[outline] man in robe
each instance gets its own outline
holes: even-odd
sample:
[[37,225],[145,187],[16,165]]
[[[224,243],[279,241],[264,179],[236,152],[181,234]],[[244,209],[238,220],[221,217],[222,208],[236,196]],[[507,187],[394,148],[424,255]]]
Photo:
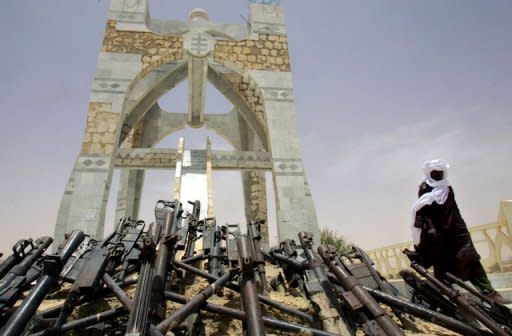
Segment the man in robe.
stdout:
[[497,302],[504,304],[511,303],[493,288],[480,261],[480,257],[473,244],[470,234],[457,206],[453,190],[446,177],[449,164],[442,160],[432,160],[424,163],[424,170],[425,176],[419,187],[418,198],[413,207],[414,218],[412,227],[413,241],[417,256],[417,262],[427,268],[433,265],[436,278],[443,278],[445,273],[449,272],[465,281],[470,281],[477,289]]

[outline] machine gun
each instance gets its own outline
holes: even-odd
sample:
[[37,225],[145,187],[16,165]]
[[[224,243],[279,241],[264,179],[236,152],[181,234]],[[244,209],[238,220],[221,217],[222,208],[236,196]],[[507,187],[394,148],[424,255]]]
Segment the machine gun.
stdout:
[[455,284],[470,293],[475,297],[479,299],[470,301],[473,305],[477,305],[478,309],[482,310],[489,316],[496,321],[502,325],[506,326],[510,330],[512,327],[512,311],[504,305],[497,302],[482,294],[470,286],[465,283],[459,278],[448,272],[444,274],[446,278],[450,283]]
[[[36,265],[42,255],[54,240],[50,237],[42,237],[33,242],[30,240],[19,241],[13,248],[13,255],[8,258],[5,270],[9,269],[0,281],[0,312],[2,312],[7,308],[12,307],[23,291],[28,287],[30,283],[37,279],[41,273],[41,266]],[[25,250],[29,245],[31,248],[27,253]],[[20,261],[16,264],[12,265],[16,260]]]
[[185,252],[183,258],[185,259],[193,256],[195,243],[198,238],[198,234],[200,223],[200,219],[199,219],[201,207],[200,201],[197,200],[194,202],[189,201],[187,202],[193,206],[192,212],[188,216],[187,228],[185,236]]
[[256,264],[258,272],[259,279],[259,283],[262,289],[264,294],[268,293],[269,288],[266,280],[265,267],[264,268],[265,262],[264,257],[261,250],[261,227],[265,222],[265,220],[261,220],[255,222],[251,221],[247,227],[247,234],[252,248],[254,260]]
[[456,305],[460,311],[475,318],[488,328],[496,335],[503,336],[512,335],[512,330],[509,326],[502,324],[494,319],[477,305],[476,305],[458,290],[431,275],[424,267],[412,261],[411,267],[422,276],[425,278],[428,283],[434,287],[443,295]]
[[327,272],[320,258],[313,249],[313,235],[309,232],[299,232],[298,236],[308,267],[304,269],[304,287],[309,298],[319,306],[323,308],[321,311],[323,324],[325,329],[331,332],[335,332],[342,335],[353,335],[353,327],[349,321],[343,320],[346,316],[346,312],[337,297],[333,285],[328,281]]
[[203,234],[203,254],[207,259],[207,268],[209,273],[218,277],[220,277],[225,274],[225,266],[227,263],[227,251],[226,247],[227,231],[227,226],[217,226],[215,218],[206,218],[203,222],[204,229]]
[[[313,250],[313,237],[311,233],[307,232],[301,232],[298,234],[301,244],[298,248],[293,240],[288,239],[281,242],[279,248],[272,248],[269,252],[267,258],[280,265],[283,270],[288,285],[293,288],[298,288],[312,301],[319,307],[322,307],[320,311],[322,323],[325,330],[334,333],[342,335],[353,335],[352,327],[348,321],[343,320],[346,314],[335,293],[333,285],[328,281],[326,269],[321,260]],[[280,281],[279,277],[272,280],[273,287],[276,287]]]
[[[388,305],[396,316],[401,320],[403,326],[410,330],[415,330],[407,325],[412,323],[411,316],[404,316],[404,312],[439,325],[464,335],[478,336],[491,334],[468,323],[418,304],[411,303],[396,294],[397,289],[395,288],[373,268],[373,264],[365,251],[357,247],[353,247],[351,251],[342,255],[351,262],[345,264],[345,258],[338,257],[337,261],[349,274],[354,276],[358,283],[360,283],[363,289],[369,293],[376,301]],[[328,276],[330,281],[337,285],[342,286],[342,284],[333,273],[329,273]],[[412,272],[415,281],[423,281]],[[354,259],[359,259],[362,263],[356,263]],[[436,297],[444,299],[438,292]],[[407,280],[412,280],[408,276]],[[391,287],[386,289],[387,285]],[[404,269],[402,272],[407,273]]]
[[74,253],[75,259],[68,262],[67,266],[71,263],[65,276],[74,281],[72,286],[67,296],[62,309],[52,329],[48,330],[47,334],[56,333],[60,333],[60,329],[70,314],[71,314],[81,298],[85,297],[90,300],[97,294],[101,287],[100,284],[105,273],[110,273],[128,257],[133,253],[135,245],[141,235],[144,222],[140,221],[135,221],[129,218],[125,218],[120,221],[116,229],[104,240],[99,242],[93,239],[85,239],[77,250],[83,254],[79,255]]
[[135,295],[133,308],[130,314],[127,325],[126,334],[132,334],[147,335],[149,331],[149,327],[150,323],[156,323],[165,319],[166,313],[166,302],[164,298],[165,285],[169,275],[169,267],[170,263],[174,258],[176,250],[176,244],[179,239],[177,233],[183,211],[181,203],[177,200],[173,202],[165,201],[157,201],[155,209],[156,224],[151,226],[148,234],[143,240],[143,245],[141,248],[141,265],[137,287]]
[[34,249],[33,239],[22,239],[13,245],[12,250],[12,254],[7,257],[0,265],[0,279],[4,277],[9,271],[9,270],[26,257],[28,252]]
[[238,224],[226,224],[226,247],[227,257],[229,268],[236,269],[234,268],[239,268],[240,257],[239,256],[238,245],[237,247],[238,238],[240,235],[240,229]]
[[348,271],[340,261],[335,248],[330,245],[319,245],[318,252],[325,263],[336,277],[345,291],[341,293],[344,299],[351,307],[353,311],[358,311],[364,322],[363,329],[367,335],[405,335],[395,322],[391,319],[370,295],[358,282],[356,278],[348,272]]
[[[304,280],[301,274],[309,267],[309,263],[305,260],[297,262],[298,254],[297,246],[294,240],[287,239],[280,243],[279,248],[273,248],[268,252],[271,259],[271,262],[279,264],[283,271],[287,284],[292,288],[299,288],[302,293],[307,293],[304,284]],[[282,280],[279,279],[272,280],[274,291]]]
[[[373,266],[374,264],[366,252],[361,248],[355,245],[352,245],[351,250],[347,253],[344,256],[352,262],[349,264],[344,263],[340,257],[339,260],[352,275],[356,277],[357,280],[360,284],[369,288],[376,289],[394,297],[400,297],[400,293],[398,289],[391,284],[383,277],[379,273]],[[402,324],[406,329],[418,332],[419,331],[411,317],[406,315],[399,308],[391,306],[392,311],[402,323]],[[358,263],[353,262],[355,259],[361,261]]]
[[70,257],[73,252],[80,244],[84,238],[83,231],[73,231],[67,238],[58,254],[46,256],[43,261],[43,273],[36,285],[32,288],[30,292],[16,311],[11,316],[0,332],[4,336],[16,336],[21,335],[26,325],[33,315],[41,302],[50,289],[56,284],[63,266]]
[[141,220],[136,220],[128,217],[120,220],[120,224],[123,229],[123,236],[120,242],[124,245],[123,250],[123,254],[121,257],[121,261],[123,264],[121,271],[116,275],[116,279],[122,283],[125,279],[126,275],[130,272],[130,267],[139,267],[139,262],[140,250],[137,248],[138,244],[141,240],[145,227],[145,222]]
[[465,321],[470,323],[475,320],[469,316],[464,315],[460,312],[455,304],[446,298],[434,287],[425,280],[420,278],[413,270],[405,269],[399,272],[399,274],[407,285],[411,288],[411,299],[412,303],[420,305],[430,309],[452,317],[456,319]]
[[257,336],[266,334],[262,318],[260,303],[258,297],[254,268],[261,264],[254,258],[254,248],[246,235],[238,235],[237,242],[240,260],[241,272],[240,291],[242,304],[245,312],[246,312],[246,319],[244,322],[244,330],[248,336]]

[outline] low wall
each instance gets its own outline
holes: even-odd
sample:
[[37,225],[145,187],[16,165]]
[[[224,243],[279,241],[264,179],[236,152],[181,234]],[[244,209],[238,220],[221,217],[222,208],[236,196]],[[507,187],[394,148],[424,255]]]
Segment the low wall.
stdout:
[[[499,272],[512,271],[512,200],[501,201],[497,222],[482,225],[469,228],[475,246],[482,258],[482,263],[487,272]],[[413,245],[411,241],[366,251],[374,262],[377,269],[382,275],[388,278],[397,278],[399,271],[405,268],[409,268],[409,259],[401,252],[405,248],[413,249]]]

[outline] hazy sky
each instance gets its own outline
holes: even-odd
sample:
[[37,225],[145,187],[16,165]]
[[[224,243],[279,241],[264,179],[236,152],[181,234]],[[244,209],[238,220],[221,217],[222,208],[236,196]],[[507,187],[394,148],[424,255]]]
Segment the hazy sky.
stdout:
[[[512,1],[380,1],[282,0],[288,26],[299,130],[303,156],[321,227],[330,227],[366,249],[409,240],[410,208],[415,198],[424,160],[439,157],[451,162],[449,177],[464,217],[469,226],[496,220],[500,199],[512,199],[512,94],[512,19]],[[70,0],[24,1],[3,1],[0,13],[0,105],[2,129],[0,133],[0,213],[1,219],[0,251],[5,252],[20,238],[52,234],[60,199],[79,150],[85,124],[87,104],[110,1]],[[151,17],[165,19],[186,19],[191,8],[202,7],[209,11],[211,21],[241,23],[248,14],[248,0],[150,1]],[[234,171],[214,174],[215,206],[220,222],[242,220],[241,180]],[[154,203],[159,198],[171,198],[173,171],[152,171],[147,174],[142,203],[142,218],[151,222]],[[213,135],[203,130],[181,132],[166,139],[160,146],[176,147],[178,136],[185,135],[187,144],[203,149],[206,135]],[[159,102],[168,110],[183,111],[186,107],[186,85],[180,85]],[[210,88],[207,94],[207,112],[227,112],[231,105]],[[214,148],[230,148],[221,138],[213,137]],[[114,214],[110,206],[105,227],[112,227]],[[111,201],[115,200],[118,176],[116,172]]]

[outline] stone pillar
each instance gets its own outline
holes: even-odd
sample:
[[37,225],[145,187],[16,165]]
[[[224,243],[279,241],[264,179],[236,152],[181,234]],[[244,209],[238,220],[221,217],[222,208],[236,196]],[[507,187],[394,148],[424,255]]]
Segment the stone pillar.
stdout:
[[143,68],[140,54],[117,51],[108,36],[114,30],[119,29],[114,20],[126,17],[123,24],[127,30],[129,25],[143,27],[147,16],[147,1],[130,1],[112,0],[104,43],[99,55],[89,103],[86,127],[80,152],[70,175],[58,213],[54,237],[54,249],[63,239],[65,233],[75,229],[79,229],[97,239],[103,238],[105,214],[113,169],[112,158],[118,146],[122,120],[123,106],[130,84]]
[[298,139],[295,105],[291,72],[275,72],[255,70],[248,71],[263,93],[263,99],[269,146],[274,164],[272,169],[277,211],[277,217],[278,239],[282,240],[287,238],[296,239],[299,231],[309,231],[313,233],[316,245],[320,240],[320,233],[310,193],[306,191],[307,183],[301,157],[299,138]]
[[[144,170],[136,169],[128,169],[121,169],[120,180],[119,182],[120,186],[118,193],[117,200],[115,223],[121,218],[129,216],[136,218],[138,217],[140,202],[144,180]],[[111,220],[109,217],[107,220]]]
[[[265,147],[271,154],[273,161],[272,169],[277,211],[277,224],[279,241],[287,238],[296,239],[299,231],[311,231],[317,244],[320,240],[320,234],[313,203],[305,177],[301,156],[296,119],[295,105],[288,45],[286,24],[282,8],[273,5],[253,4],[250,8],[249,24],[251,32],[246,40],[232,41],[216,41],[214,61],[237,70],[242,78],[236,79],[236,75],[228,73],[218,76],[231,82],[235,91],[244,101],[240,103],[234,98],[234,105],[244,112],[244,105],[250,109],[250,115],[244,113],[244,118],[265,143]],[[218,80],[212,73],[209,78]],[[225,89],[227,98],[230,91]],[[253,126],[260,124],[262,128]]]
[[211,178],[208,178],[208,170],[212,171],[208,167],[208,155],[210,143],[210,139],[207,140],[207,150],[188,150],[184,149],[184,145],[183,138],[180,138],[180,150],[182,148],[181,161],[177,163],[176,176],[176,187],[175,198],[179,199],[183,205],[184,210],[192,212],[192,206],[187,202],[199,200],[201,203],[200,218],[204,218],[208,216],[208,208],[211,203],[211,189],[208,184]]
[[245,215],[247,223],[263,219],[265,220],[265,225],[261,226],[262,243],[268,246],[269,239],[268,228],[267,208],[266,187],[266,180],[265,173],[260,171],[241,171],[242,179],[242,184],[244,193]]
[[[245,214],[246,222],[248,223],[252,221],[265,220],[265,224],[261,226],[262,245],[268,246],[269,241],[266,192],[266,177],[264,172],[258,171],[241,171],[242,184],[244,195]],[[246,151],[253,151],[259,146],[261,146],[256,136],[247,125],[247,122],[241,117],[237,120],[239,132],[239,141],[241,150]]]
[[213,204],[213,178],[212,159],[211,155],[212,147],[212,141],[210,137],[207,137],[206,148],[206,168],[207,190],[207,209],[206,216],[210,218],[214,217]]

